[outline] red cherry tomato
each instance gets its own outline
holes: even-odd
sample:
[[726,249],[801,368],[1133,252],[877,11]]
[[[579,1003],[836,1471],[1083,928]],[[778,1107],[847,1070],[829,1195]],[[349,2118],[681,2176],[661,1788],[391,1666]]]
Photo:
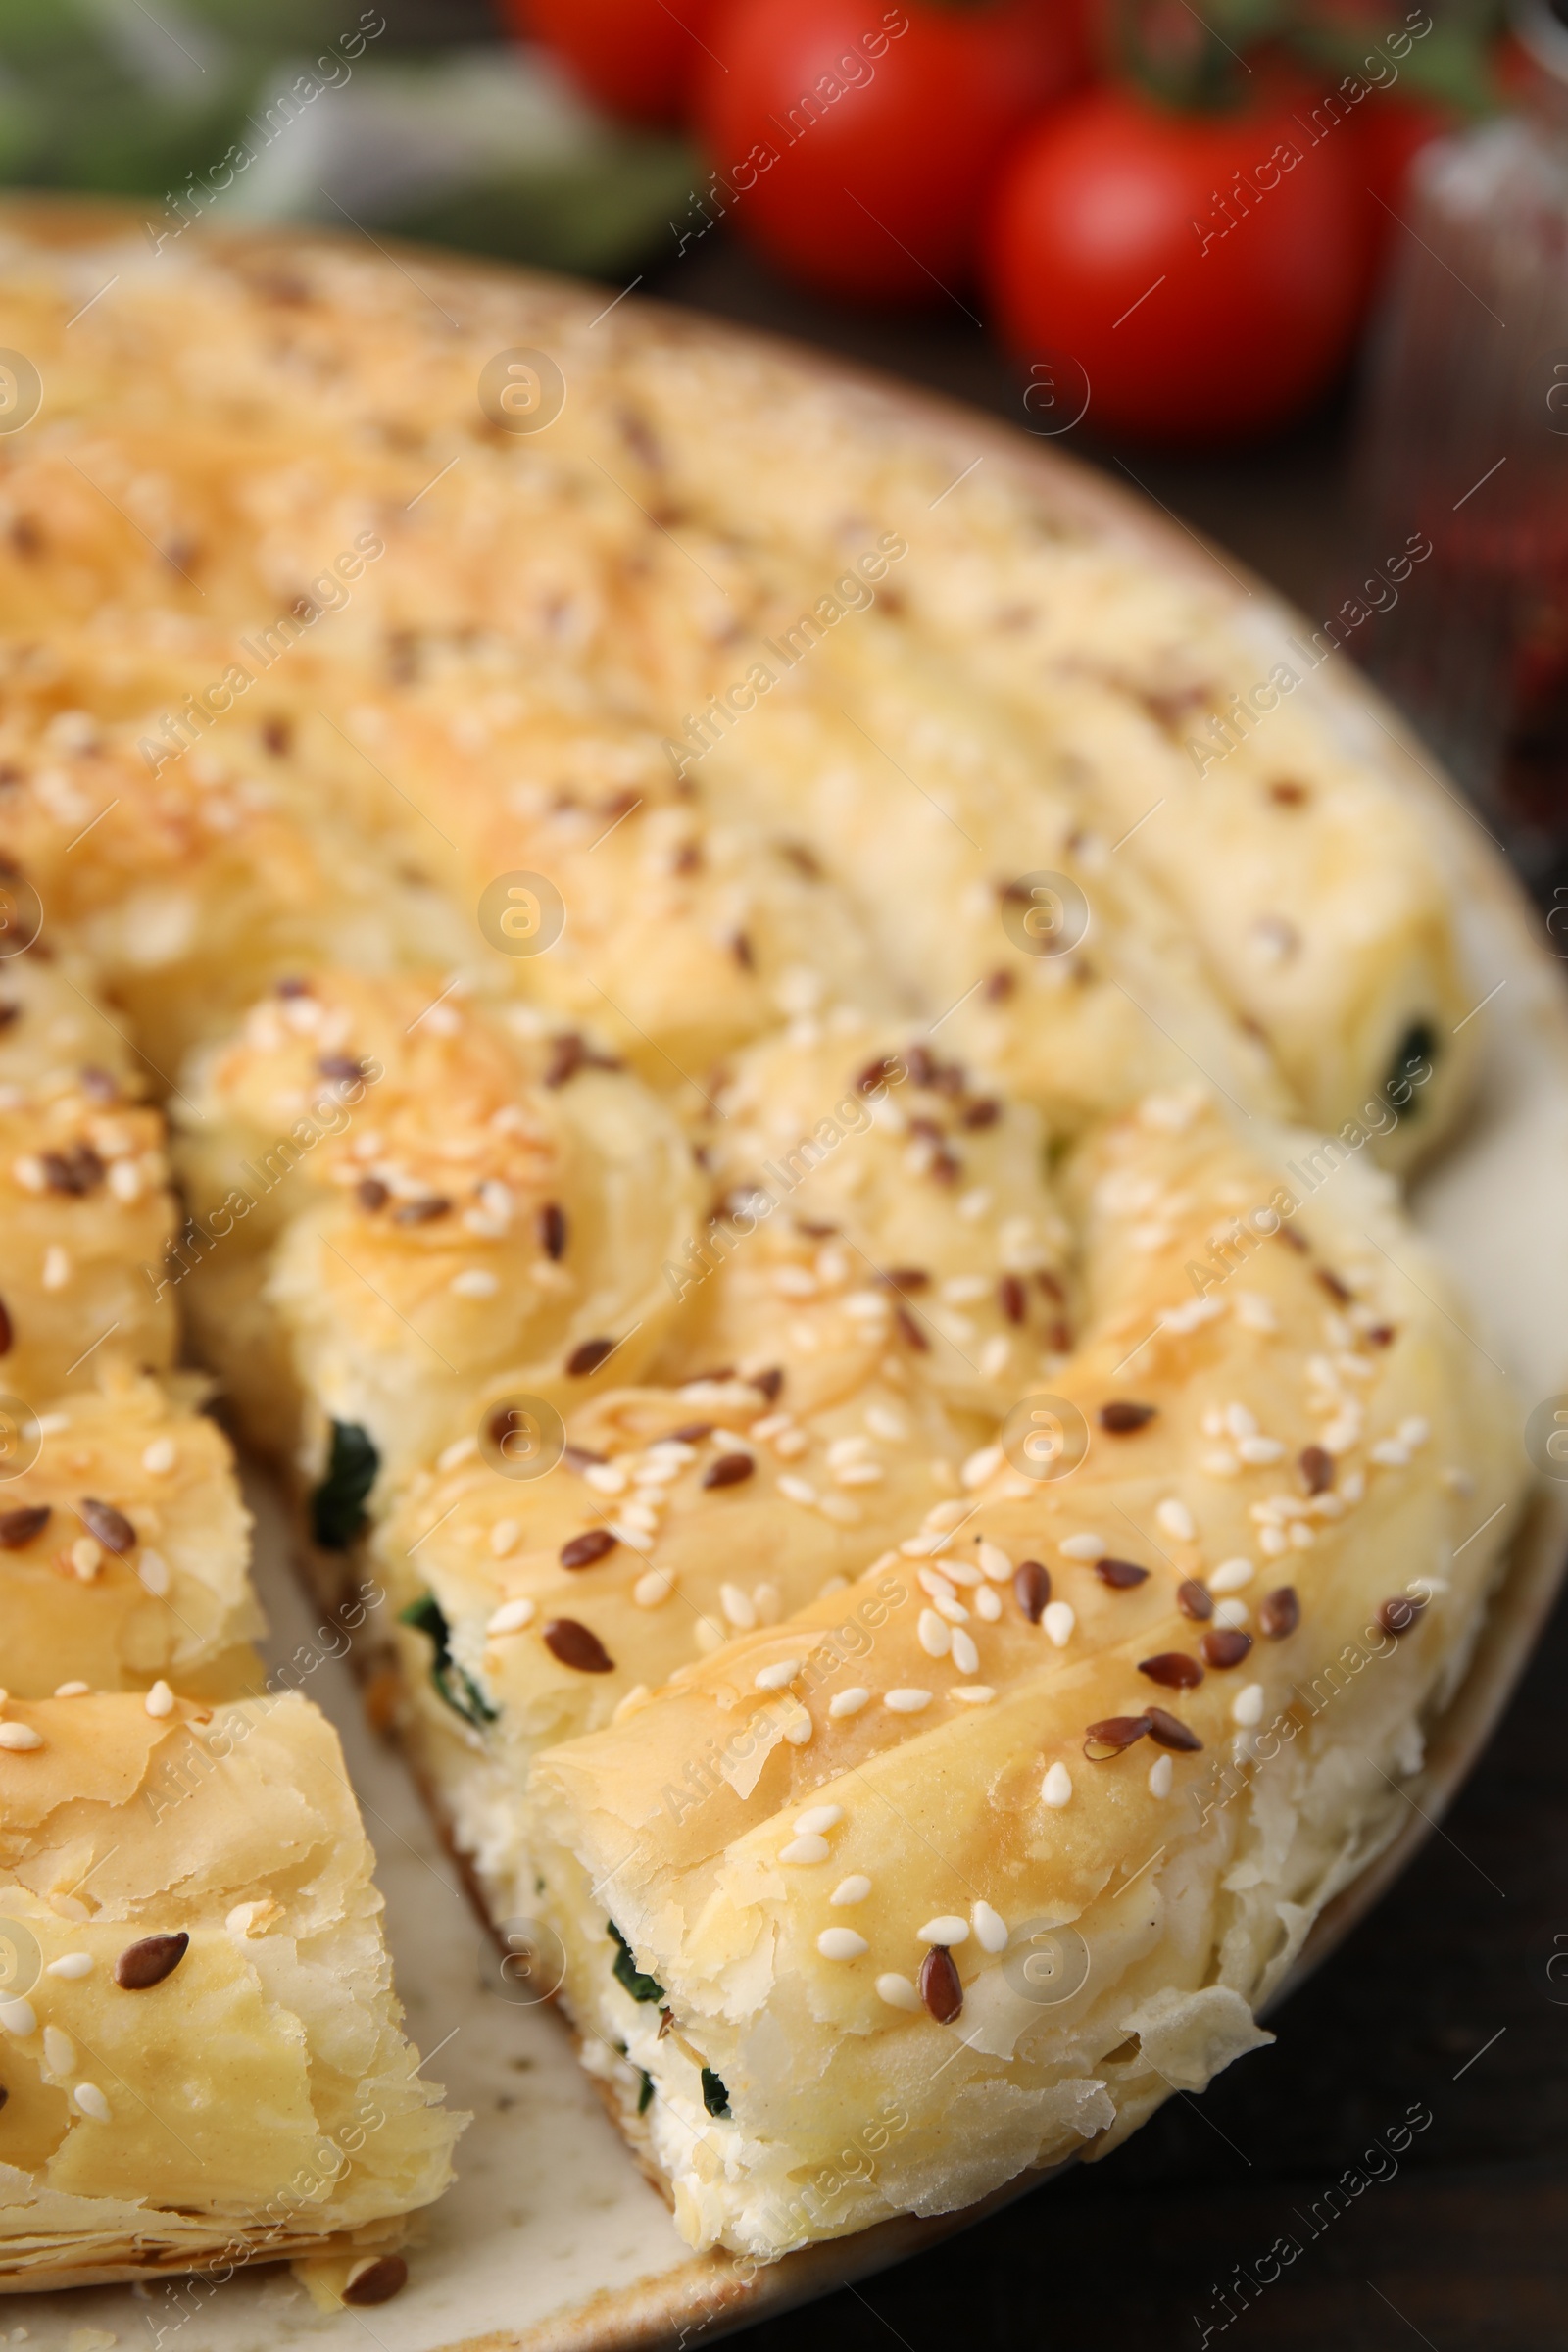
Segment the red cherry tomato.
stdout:
[[515,34],[541,42],[565,64],[583,89],[609,111],[641,122],[666,122],[681,116],[721,0],[675,0],[672,8],[658,0],[502,0],[505,15]]
[[734,226],[757,242],[783,270],[819,288],[881,299],[937,298],[966,275],[980,208],[1002,147],[1031,116],[1066,89],[1081,53],[1073,20],[1054,0],[1000,0],[964,9],[866,0],[734,0],[710,36],[718,61],[705,61],[698,82],[697,119]]
[[1428,144],[1458,126],[1459,119],[1453,111],[1422,98],[1407,98],[1397,92],[1372,90],[1357,112],[1359,158],[1364,181],[1381,220],[1380,240],[1391,228],[1397,235],[1397,225],[1381,207],[1403,210],[1405,186],[1415,156]]
[[1106,90],[1077,99],[1031,134],[1004,169],[991,221],[989,279],[1002,329],[1016,351],[1074,359],[1089,377],[1091,426],[1164,440],[1207,440],[1278,425],[1326,386],[1348,352],[1365,285],[1366,210],[1353,132],[1345,121],[1315,134],[1309,101],[1281,96],[1226,116],[1176,115],[1134,93]]

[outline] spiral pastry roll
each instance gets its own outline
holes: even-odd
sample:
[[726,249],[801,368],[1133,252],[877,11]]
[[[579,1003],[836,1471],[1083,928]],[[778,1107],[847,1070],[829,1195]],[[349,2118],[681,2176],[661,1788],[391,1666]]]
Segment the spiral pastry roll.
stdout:
[[[650,1360],[676,1302],[660,1269],[692,1230],[696,1176],[684,1138],[657,1098],[574,1033],[555,1034],[528,1008],[472,1003],[446,978],[327,972],[294,977],[249,1014],[238,1039],[207,1058],[180,1117],[181,1158],[209,1266],[222,1280],[204,1308],[198,1269],[190,1313],[253,1429],[279,1437],[274,1352],[252,1366],[224,1347],[224,1325],[241,1338],[249,1319],[229,1320],[236,1290],[255,1280],[282,1336],[307,1473],[328,1488],[317,1507],[317,1536],[331,1545],[347,1542],[379,1464],[404,1477],[481,1424],[487,1394],[519,1391],[568,1404],[624,1379]],[[362,1467],[350,1501],[344,1453]]]
[[800,1019],[735,1057],[699,1134],[704,1165],[716,1187],[717,1210],[675,1270],[685,1313],[669,1358],[677,1372],[733,1360],[744,1372],[787,1364],[792,1400],[830,1399],[848,1375],[858,1381],[890,1349],[951,1408],[987,1426],[1005,1411],[1023,1382],[1070,1345],[1066,1225],[1046,1184],[1047,1133],[1039,1116],[939,1048],[841,1008],[824,1020]]
[[681,1389],[621,1389],[572,1415],[559,1459],[540,1476],[513,1477],[505,1420],[451,1448],[435,1470],[418,1474],[374,1540],[374,1557],[398,1607],[410,1732],[461,1849],[471,1855],[493,1918],[514,1917],[531,1909],[536,1861],[524,1797],[528,1765],[541,1747],[636,1712],[649,1695],[745,1629],[780,1622],[824,1591],[842,1588],[897,1532],[960,1492],[961,1441],[928,1391],[876,1374],[809,1411],[791,1410],[789,1380],[774,1369],[756,1378],[696,1381]]
[[7,1985],[0,2003],[1,2289],[144,2278],[204,2263],[217,2269],[320,2251],[370,2259],[397,2244],[400,2216],[441,2193],[461,2119],[437,2113],[403,2031],[379,1926],[380,1903],[334,1733],[298,1695],[213,1709],[177,1699],[161,1684],[146,1696],[85,1693],[0,1708],[0,1936]]
[[[1421,1714],[1450,1688],[1487,1592],[1518,1468],[1501,1384],[1444,1304],[1441,1280],[1359,1170],[1329,1200],[1298,1201],[1287,1170],[1199,1103],[1158,1099],[1090,1142],[1074,1172],[1084,1239],[1084,1323],[1073,1358],[1020,1403],[964,1499],[937,1506],[849,1587],[735,1641],[615,1725],[544,1753],[533,1769],[550,1912],[568,1953],[565,1995],[692,2241],[770,2253],[902,2211],[932,2214],[968,2204],[1024,2168],[1112,2145],[1175,2086],[1194,2088],[1263,2036],[1253,2019],[1325,1899],[1391,1836],[1402,1808],[1394,1778],[1419,1758]],[[853,2126],[891,2098],[901,2120],[869,2171],[839,2162]],[[1233,1223],[1248,1234],[1232,1272],[1198,1295],[1183,1273]]]

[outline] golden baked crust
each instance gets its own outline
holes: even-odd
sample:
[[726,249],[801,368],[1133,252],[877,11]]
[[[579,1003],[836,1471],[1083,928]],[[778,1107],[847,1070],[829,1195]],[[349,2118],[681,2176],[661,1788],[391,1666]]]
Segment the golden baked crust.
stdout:
[[[47,411],[0,444],[0,855],[51,925],[14,1043],[0,1028],[0,1182],[21,1190],[0,1265],[24,1397],[78,1389],[93,1324],[115,1331],[112,1382],[172,1361],[176,1309],[253,1442],[291,1469],[322,1562],[368,1539],[400,1609],[405,1728],[493,1916],[552,1919],[582,2046],[693,2239],[767,2254],[899,2211],[937,2212],[1134,2123],[1259,2039],[1252,2016],[1328,1896],[1387,1837],[1393,1790],[1473,1641],[1519,1472],[1506,1405],[1373,1163],[1403,1170],[1459,1116],[1475,1041],[1451,893],[1419,820],[1369,752],[1285,693],[1265,727],[1235,715],[1279,650],[1229,601],[991,444],[980,463],[919,411],[755,342],[547,282],[295,236],[190,237],[151,255],[116,221],[14,210],[0,228],[8,316],[49,388]],[[80,1079],[81,1040],[25,1044],[70,1007],[50,973],[128,1025],[111,1109]],[[518,434],[485,386],[517,352],[545,353],[566,395],[542,430]],[[175,1234],[137,1067],[169,1102],[192,1219]],[[871,2166],[841,2178],[844,2126],[892,2096],[901,2119]],[[32,1182],[53,1165],[91,1175],[111,1116],[146,1185]],[[1084,1984],[1040,1998],[1040,1937],[1087,1956]],[[381,2210],[434,2191],[430,2147]]]
[[0,2026],[7,2140],[0,2175],[0,2289],[133,2278],[169,2270],[395,2241],[395,2218],[442,2189],[459,2120],[436,2112],[403,2034],[378,1928],[380,1901],[334,1734],[296,1693],[208,1709],[164,1697],[91,1694],[7,1706],[5,1720],[36,1743],[0,1747],[0,1901],[9,1974]]
[[[1088,1450],[1058,1479],[1024,1431],[966,1464],[964,1498],[940,1505],[852,1586],[720,1650],[611,1728],[546,1753],[532,1774],[550,1918],[567,1951],[565,1989],[596,2065],[632,2108],[641,2075],[656,2085],[643,2128],[689,2237],[765,2256],[903,2211],[948,2211],[1091,2143],[1103,2153],[1176,2086],[1193,2087],[1262,2038],[1251,2013],[1288,1968],[1321,1903],[1380,1848],[1401,1817],[1396,1781],[1420,1760],[1422,1711],[1444,1692],[1473,1638],[1494,1569],[1473,1539],[1513,1493],[1515,1441],[1504,1401],[1477,1350],[1452,1346],[1441,1278],[1367,1180],[1279,1221],[1295,1136],[1262,1157],[1212,1111],[1178,1119],[1158,1101],[1096,1137],[1075,1174],[1085,1212],[1085,1321],[1076,1352],[1040,1399],[1040,1435],[1064,1427]],[[1227,1204],[1263,1210],[1265,1229],[1241,1271],[1197,1301],[1181,1274]],[[887,2160],[845,2178],[840,2153],[890,2100],[901,2117]]]

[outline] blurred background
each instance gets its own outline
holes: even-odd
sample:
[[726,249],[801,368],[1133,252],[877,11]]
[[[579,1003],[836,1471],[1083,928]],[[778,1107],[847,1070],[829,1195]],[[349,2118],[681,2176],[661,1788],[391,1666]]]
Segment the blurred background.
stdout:
[[[1568,959],[1568,8],[1561,0],[0,0],[0,180],[134,197],[156,247],[214,220],[312,222],[378,240],[410,236],[556,269],[805,340],[978,405],[1132,483],[1288,593],[1327,657],[1358,662],[1400,701],[1537,898],[1546,947]],[[1235,2326],[1271,2351],[1549,2352],[1567,2343],[1560,2249],[1568,2232],[1568,1812],[1559,1738],[1568,1635],[1562,1612],[1485,1764],[1399,1888],[1291,2006],[1283,2042],[1192,2101],[1175,2097],[1127,2148],[901,2269],[757,2331],[756,2352],[783,2352],[808,2330],[820,2348],[1122,2341],[1135,2327],[1195,2350]],[[1255,2315],[1250,2266],[1415,2101],[1431,2114],[1395,2178],[1339,2221]]]
[[1401,702],[1568,932],[1568,22],[1562,0],[0,0],[0,179],[140,198],[151,241],[176,238],[211,214],[421,238],[586,275],[808,340],[984,406],[1120,473],[1286,590],[1329,648],[1342,645]]

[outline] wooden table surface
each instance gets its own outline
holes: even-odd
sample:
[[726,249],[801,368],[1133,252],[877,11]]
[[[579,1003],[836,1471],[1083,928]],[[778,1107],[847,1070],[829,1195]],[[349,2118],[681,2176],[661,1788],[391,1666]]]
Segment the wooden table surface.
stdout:
[[[1494,1744],[1452,1813],[1389,1898],[1273,2021],[1276,2046],[1241,2061],[1199,2100],[1178,2095],[1119,2153],[1056,2181],[928,2255],[751,2332],[753,2352],[1029,2347],[1045,2352],[1225,2346],[1273,2352],[1554,2352],[1568,2341],[1568,1602],[1562,1606]],[[1350,476],[1352,387],[1287,438],[1253,450],[1184,459],[1070,434],[1061,445],[1126,473],[1179,516],[1240,555],[1318,620],[1344,596],[1359,560]],[[830,348],[1024,422],[1022,382],[956,309],[909,318],[848,312],[786,288],[719,235],[644,279],[647,292]]]

